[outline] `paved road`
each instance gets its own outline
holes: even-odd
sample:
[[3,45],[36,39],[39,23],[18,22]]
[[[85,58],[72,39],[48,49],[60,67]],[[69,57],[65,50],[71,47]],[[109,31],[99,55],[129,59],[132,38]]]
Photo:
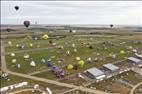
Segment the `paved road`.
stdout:
[[132,88],[135,86],[126,81],[122,79],[118,79],[120,80],[115,80],[118,82],[128,86]]
[[1,41],[1,55],[2,53],[1,57],[2,71],[7,72],[7,73],[21,77],[30,79],[43,82],[53,84],[64,87],[73,88],[79,88],[79,90],[80,90],[92,93],[97,94],[109,94],[104,92],[103,91],[95,90],[90,89],[85,87],[73,85],[65,83],[58,82],[53,80],[46,79],[37,77],[24,74],[10,71],[7,69],[6,64],[5,56],[2,54],[6,51],[4,49],[2,39]]
[[[27,49],[23,50],[25,49],[21,50],[8,52],[4,52],[4,55],[6,55],[10,53],[14,53],[12,52],[16,53],[20,53],[33,51],[37,51],[46,50],[53,49],[57,49],[59,47],[49,47],[45,48],[39,48]],[[65,46],[66,48],[70,48],[72,46]]]
[[37,48],[31,49],[21,50],[8,52],[4,53],[6,55],[13,52],[16,53],[20,53],[33,51],[38,51],[52,49],[48,47],[49,48]]
[[28,75],[34,75],[44,72],[52,70],[50,69],[44,69],[44,70],[32,72],[27,74]]
[[22,92],[31,91],[34,89],[21,89],[23,90],[19,90],[9,93],[10,94],[17,94],[18,92],[18,94]]
[[1,67],[4,72],[7,72],[7,69],[5,57],[4,52],[5,54],[5,50],[3,46],[3,41],[1,39]]
[[134,86],[130,93],[130,94],[134,94],[135,89],[139,86],[142,85],[142,82],[138,83],[138,84]]
[[43,78],[41,78],[33,76],[28,75],[15,72],[9,71],[8,72],[9,74],[16,75],[17,76],[26,78],[38,81],[41,81],[47,83],[53,84],[64,87],[73,88],[79,88],[79,90],[80,90],[92,93],[97,94],[109,94],[104,92],[103,91],[95,90],[90,89],[85,87],[73,85],[65,83],[58,82],[56,81]]

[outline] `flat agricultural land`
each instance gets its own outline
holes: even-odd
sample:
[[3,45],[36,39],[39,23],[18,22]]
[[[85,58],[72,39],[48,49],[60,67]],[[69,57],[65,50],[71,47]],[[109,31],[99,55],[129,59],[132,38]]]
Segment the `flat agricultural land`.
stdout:
[[[46,66],[48,65],[46,64],[41,64],[40,62],[41,58],[43,58],[48,61],[48,58],[53,56],[52,61],[55,66],[59,66],[59,67],[68,65],[69,64],[77,64],[77,60],[74,59],[79,56],[82,60],[86,61],[87,58],[90,57],[93,59],[97,58],[98,60],[91,63],[85,63],[84,67],[77,70],[68,70],[64,67],[62,68],[70,73],[77,73],[89,68],[94,67],[98,67],[106,63],[113,63],[116,61],[122,60],[129,56],[133,56],[135,54],[128,49],[130,46],[139,50],[140,54],[141,53],[142,45],[141,43],[137,43],[133,42],[139,40],[134,40],[132,41],[131,37],[137,36],[139,35],[137,33],[127,34],[116,33],[112,34],[107,33],[99,34],[91,34],[86,35],[80,34],[74,34],[74,35],[69,33],[68,35],[67,33],[65,38],[57,39],[50,39],[44,40],[42,39],[38,40],[34,40],[26,38],[26,36],[21,38],[8,38],[4,40],[4,44],[6,49],[6,60],[8,67],[11,71],[14,71],[27,74],[33,72],[45,70],[49,70],[49,72],[51,68]],[[37,67],[32,67],[29,65],[32,59],[24,60],[24,57],[23,59],[24,54],[29,54],[31,59],[32,58],[35,62]],[[16,44],[20,44],[25,45],[25,49],[20,49],[16,47]],[[57,45],[53,46],[52,47],[49,43],[49,40],[52,40]],[[21,68],[19,69],[18,69],[14,66],[18,63],[21,64]],[[13,52],[17,55],[15,57],[11,57],[9,54]],[[16,63],[11,63],[12,59],[17,59]],[[90,48],[85,46],[89,45],[93,46],[93,49],[88,49]],[[117,58],[111,58],[113,57],[109,56],[113,54],[115,54]],[[66,51],[70,51],[70,55],[68,56],[66,55]],[[56,47],[61,46],[65,47],[63,49],[59,49]],[[8,45],[9,40],[10,41],[12,42],[12,46]],[[125,51],[124,55],[120,53],[121,50]],[[62,62],[58,62],[59,59],[64,59],[64,61]],[[42,74],[38,76],[47,75],[46,73],[45,73],[40,73]],[[75,48],[72,47],[72,44],[75,44]],[[77,49],[77,52],[73,52],[74,49]],[[30,47],[31,42],[33,45],[33,47]],[[50,71],[48,74],[50,74],[49,76],[53,76],[51,74]],[[106,42],[105,46],[102,42]],[[142,36],[140,32],[139,36]],[[60,35],[63,33],[64,35],[63,31]],[[57,35],[56,32],[55,35]],[[49,78],[46,76],[45,76],[45,77]],[[54,34],[53,32],[52,35]]]
[[[117,32],[113,31],[109,32],[110,31],[104,32],[99,32],[96,30],[90,30],[92,31],[86,30],[82,30],[84,31],[79,30],[75,33],[70,33],[66,31],[58,31],[50,33],[45,31],[43,32],[41,32],[41,30],[39,35],[37,30],[36,29],[34,33],[27,33],[19,37],[18,36],[14,36],[3,38],[4,43],[6,60],[7,66],[10,71],[32,75],[39,77],[44,78],[55,80],[59,80],[51,70],[51,67],[48,67],[47,64],[48,59],[50,58],[52,63],[53,63],[53,66],[57,66],[59,67],[66,72],[65,77],[76,74],[82,72],[87,69],[94,67],[99,67],[107,63],[114,63],[117,61],[123,60],[130,56],[134,56],[134,52],[128,48],[132,48],[137,49],[137,53],[142,54],[142,33],[140,32]],[[124,87],[124,88],[120,85],[122,84],[115,83],[111,83],[113,81],[109,78],[108,83],[105,82],[94,84],[95,85],[97,89],[104,89],[106,88],[101,86],[107,86],[107,84],[111,84],[112,87],[116,86],[117,88],[121,87],[127,92],[129,92],[129,88],[128,87]],[[37,35],[40,37],[45,34],[46,34],[50,36],[56,35],[63,35],[67,37],[62,38],[58,38],[52,39],[50,38],[45,40],[45,39],[34,40],[30,38],[29,39],[29,35],[31,38],[33,35]],[[75,64],[79,64],[75,57],[79,57],[85,62],[83,67],[80,67],[76,70],[72,69],[68,70],[66,66],[70,64],[74,65]],[[135,74],[130,72],[129,75],[123,74],[124,79],[128,80],[131,84],[135,84],[140,81],[140,80],[133,76]],[[5,86],[13,83],[18,81],[21,78],[15,77],[10,75],[11,80],[8,82],[2,81],[2,86]],[[32,60],[34,60],[36,65],[35,67],[30,66],[31,59]],[[16,47],[17,43],[19,45],[24,45],[24,49],[18,48]],[[64,82],[71,83],[76,80],[77,81],[79,81],[73,78],[71,82],[70,80],[66,81],[62,80]],[[29,54],[30,58],[25,60],[24,57],[25,54]],[[87,62],[87,58],[88,58],[91,57],[93,61],[90,63]],[[46,61],[47,62],[43,64],[42,65],[41,60],[43,57]],[[20,64],[22,68],[17,68],[15,64]],[[113,92],[114,92],[121,91],[115,88]],[[70,55],[66,55],[67,51],[70,51]],[[11,56],[10,53],[15,53],[15,56]],[[49,41],[52,41],[55,45],[50,44]],[[91,34],[90,35],[90,32],[96,32],[98,33]],[[12,62],[13,59],[16,59],[16,62]],[[76,51],[78,52],[74,52],[74,49],[78,50]],[[31,43],[34,46],[30,47]],[[115,55],[116,57],[115,58],[111,55]],[[59,61],[60,59],[64,60],[60,62]],[[11,45],[9,45],[9,42],[11,42]],[[93,46],[90,49],[89,46]],[[6,33],[6,37],[8,34],[9,33]],[[75,44],[73,48],[72,45]],[[122,94],[126,94],[128,93],[124,93]],[[61,48],[58,47],[60,46]],[[79,84],[81,83],[80,81]]]

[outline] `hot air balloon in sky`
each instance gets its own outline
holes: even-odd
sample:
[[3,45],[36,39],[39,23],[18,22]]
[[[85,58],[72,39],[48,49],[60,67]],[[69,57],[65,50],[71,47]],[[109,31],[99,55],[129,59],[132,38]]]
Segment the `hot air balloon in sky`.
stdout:
[[24,21],[24,23],[23,23],[26,28],[27,26],[27,29],[30,25],[30,21]]
[[8,31],[6,32],[10,32],[10,29],[9,28],[5,29]]
[[114,25],[112,24],[110,24],[111,29]]
[[19,10],[19,6],[16,6],[14,7],[17,12]]

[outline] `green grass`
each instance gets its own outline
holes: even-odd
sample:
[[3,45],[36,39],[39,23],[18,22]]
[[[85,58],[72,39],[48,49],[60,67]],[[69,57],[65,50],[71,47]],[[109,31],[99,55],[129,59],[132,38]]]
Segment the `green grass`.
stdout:
[[52,80],[56,80],[57,79],[56,75],[52,72],[51,71],[48,71],[44,72],[34,75],[35,76],[43,78],[51,79]]
[[[21,69],[17,69],[15,68],[15,64],[11,63],[11,60],[14,58],[9,55],[6,55],[6,59],[8,67],[10,70],[22,73],[30,73],[36,71],[45,70],[43,69],[48,69],[47,64],[40,64],[40,60],[43,56],[46,60],[50,54],[50,56],[55,56],[55,59],[52,60],[54,64],[55,63],[56,66],[60,66],[70,64],[76,64],[77,62],[75,59],[75,57],[80,56],[85,62],[88,57],[92,57],[93,59],[97,57],[97,58],[103,58],[103,60],[99,60],[98,62],[94,62],[91,64],[85,64],[84,68],[80,68],[79,70],[66,70],[69,72],[72,74],[73,73],[77,73],[92,67],[99,67],[107,63],[115,63],[115,61],[122,60],[126,57],[134,55],[131,51],[130,53],[127,48],[130,46],[132,46],[140,49],[142,48],[142,44],[135,44],[128,40],[129,39],[124,38],[125,36],[126,35],[121,36],[116,34],[117,35],[106,34],[102,34],[104,35],[84,36],[76,36],[68,35],[68,37],[57,40],[53,39],[55,40],[52,41],[57,43],[57,45],[61,45],[65,46],[65,42],[68,42],[68,45],[71,46],[73,42],[74,43],[76,44],[76,49],[79,51],[76,53],[74,53],[72,47],[65,48],[62,50],[59,51],[62,53],[58,53],[56,52],[60,50],[59,49],[53,49],[47,50],[33,51],[17,53],[15,58],[17,59],[17,63],[20,63],[21,65]],[[6,46],[9,40],[13,42],[14,46],[15,45],[18,43],[22,43],[26,45],[26,48],[24,49],[33,49],[37,47],[30,48],[28,44],[33,43],[33,45],[37,45],[40,44],[41,48],[44,48],[49,46],[48,40],[36,40],[38,41],[22,38],[18,38],[20,39],[6,39],[4,43],[5,43]],[[23,55],[26,53],[30,54],[30,55],[36,63],[37,67],[33,67],[29,66],[30,60],[27,60],[27,61],[23,59]],[[11,46],[7,46],[6,48],[6,52],[20,51],[15,46],[9,47]],[[41,76],[46,78],[53,79],[55,78],[54,75],[50,77],[47,71],[47,75],[45,71],[45,73],[38,74],[38,76]],[[105,41],[108,41],[114,44],[114,46],[113,46],[110,44],[106,44],[107,49],[106,51],[101,43]],[[90,43],[95,48],[91,49],[87,48],[83,45],[80,43]],[[117,55],[117,58],[114,59],[108,56],[111,53],[113,53]],[[65,59],[65,61],[61,63],[59,63],[58,64],[57,59],[61,58]],[[70,56],[66,56],[65,54],[67,50],[69,50],[71,51],[71,55]],[[118,53],[122,50],[124,50],[126,53],[122,55],[122,54]],[[121,45],[119,44],[122,42],[126,42],[125,44]],[[100,53],[100,55],[98,57],[96,53]],[[80,38],[83,41],[79,41]],[[62,68],[65,70],[67,69],[66,68]],[[50,72],[49,72],[50,75],[52,73]],[[92,40],[90,39],[91,37],[92,39]],[[99,51],[98,49],[99,47]]]
[[[73,48],[66,48],[62,50],[59,51],[61,51],[61,54],[59,54],[56,52],[60,50],[59,49],[53,49],[47,50],[35,51],[19,53],[17,53],[15,58],[17,59],[17,63],[20,63],[22,67],[21,69],[17,69],[13,66],[16,64],[11,63],[11,60],[15,57],[12,57],[9,55],[6,56],[6,58],[9,69],[15,71],[25,73],[32,71],[42,70],[47,68],[49,68],[45,66],[47,65],[41,64],[40,65],[40,60],[43,56],[47,61],[49,55],[51,56],[55,56],[56,58],[52,61],[56,64],[54,65],[60,66],[64,64],[74,64],[78,62],[75,59],[75,57],[80,56],[81,58],[81,59],[85,60],[89,57],[95,58],[96,57],[100,58],[101,57],[103,56],[105,59],[102,59],[104,60],[98,62],[94,62],[92,65],[88,64],[86,64],[87,66],[85,66],[86,68],[84,69],[88,68],[87,65],[88,66],[92,66],[93,65],[95,67],[101,66],[102,64],[107,63],[113,62],[121,59],[124,59],[124,56],[130,55],[127,53],[123,55],[119,54],[116,55],[119,56],[115,59],[110,58],[112,57],[108,57],[108,54],[112,53],[110,52],[116,53],[120,53],[118,52],[122,49],[127,50],[124,48],[117,49],[116,47],[111,47],[110,45],[108,50],[103,50],[103,47],[102,49],[100,45],[100,49],[98,52],[94,47],[94,49],[90,49],[85,47],[77,47],[78,51],[77,53],[73,53]],[[29,66],[30,60],[24,60],[23,56],[24,56],[25,53],[31,54],[30,55],[35,61],[37,66],[34,68],[33,68]],[[59,58],[63,58],[66,60],[62,63],[57,63],[57,59]],[[66,54],[65,54],[67,50],[70,50],[71,51],[71,55],[70,56],[66,56]],[[95,55],[98,53],[100,53],[100,56]],[[99,45],[101,44],[97,44]]]

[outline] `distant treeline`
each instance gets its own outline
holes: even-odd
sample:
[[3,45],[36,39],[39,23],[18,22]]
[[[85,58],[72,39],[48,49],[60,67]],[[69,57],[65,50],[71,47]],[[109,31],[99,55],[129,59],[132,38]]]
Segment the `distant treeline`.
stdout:
[[[123,32],[119,33],[117,33],[113,32],[115,33],[111,32],[90,32],[91,35],[121,35],[119,36],[127,35],[131,35],[129,36],[134,35],[133,33],[121,33]],[[139,34],[135,34],[136,35],[140,34],[138,33]]]

